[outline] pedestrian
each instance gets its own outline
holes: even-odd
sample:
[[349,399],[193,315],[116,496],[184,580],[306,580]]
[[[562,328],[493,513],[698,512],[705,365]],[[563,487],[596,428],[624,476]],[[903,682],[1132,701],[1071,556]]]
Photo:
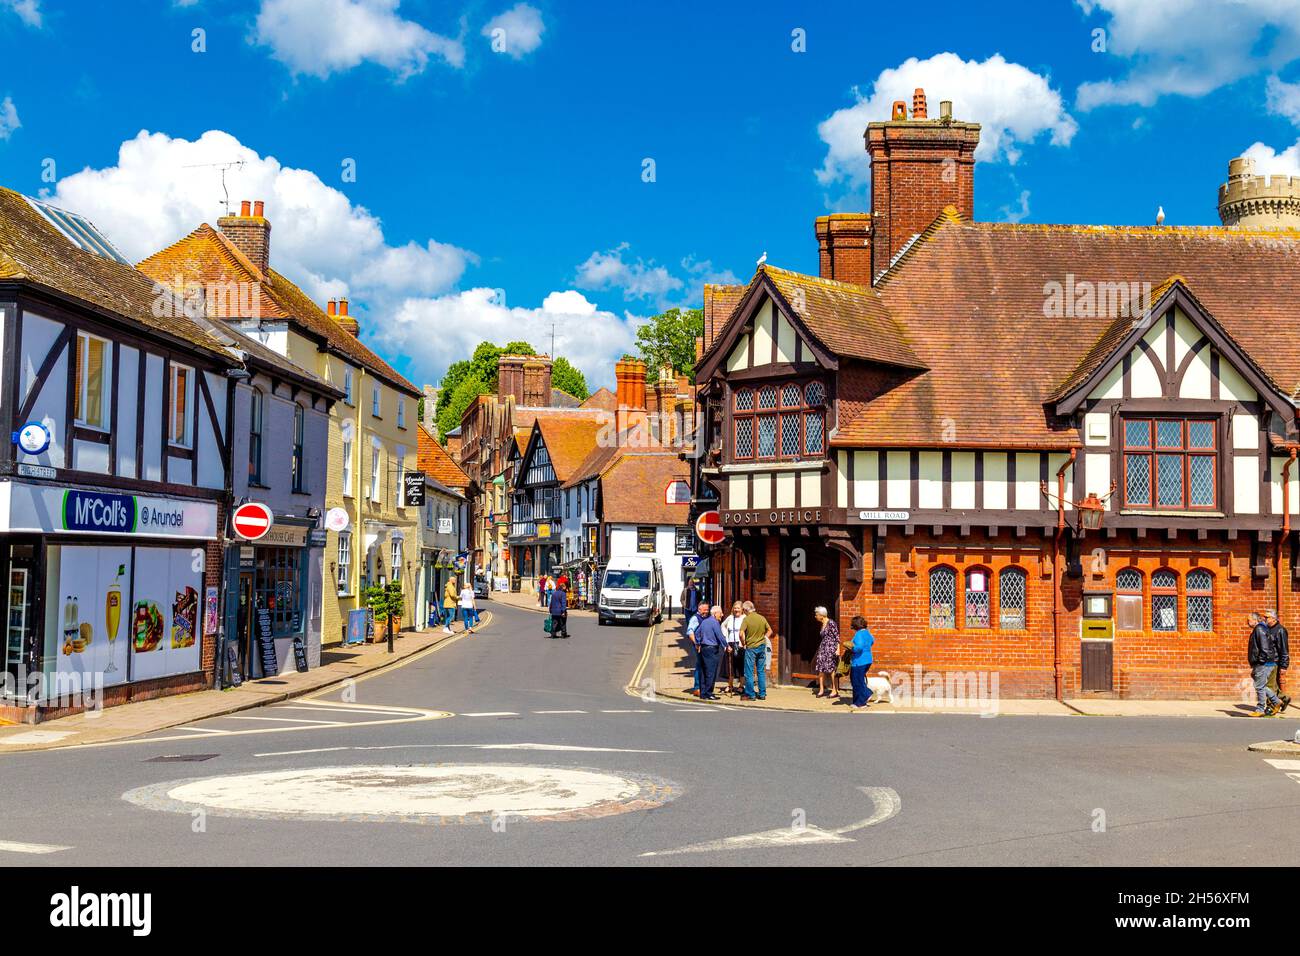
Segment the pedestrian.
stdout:
[[1277,666],[1273,671],[1270,681],[1270,687],[1280,700],[1280,704],[1277,710],[1278,716],[1290,706],[1291,698],[1282,692],[1282,676],[1289,666],[1289,636],[1287,630],[1279,621],[1276,611],[1270,610],[1265,614],[1265,622],[1273,638],[1273,642],[1277,652]]
[[477,622],[477,612],[473,587],[468,578],[459,594],[459,606],[461,610],[463,621],[464,633],[472,633]]
[[[1248,645],[1248,663],[1252,670],[1252,676],[1256,693],[1256,709],[1250,713],[1252,717],[1272,716],[1279,711],[1281,702],[1276,693],[1270,688],[1270,681],[1275,676],[1278,660],[1278,650],[1274,641],[1273,633],[1267,622],[1257,621],[1258,615],[1252,615],[1256,623],[1252,628]],[[1265,616],[1276,614],[1270,610]]]
[[727,643],[727,665],[728,693],[734,695],[738,693],[737,683],[743,671],[744,657],[743,626],[745,618],[742,603],[738,601],[733,603],[730,614],[723,621],[723,630]]
[[537,584],[539,605],[545,608],[549,605],[548,579],[547,574],[543,573],[539,576]]
[[700,699],[716,701],[722,699],[713,693],[717,677],[719,664],[725,647],[725,638],[721,626],[722,611],[720,607],[713,609],[712,613],[700,616],[699,623],[693,635],[698,658],[701,662],[701,672]]
[[[820,642],[814,658],[813,666],[818,678],[818,693],[814,696],[839,699],[840,695],[840,677],[838,669],[842,647],[837,623],[829,618],[827,608],[823,606],[817,606],[814,610],[814,615],[820,626]],[[827,690],[826,683],[831,684],[831,689]]]
[[[766,700],[766,657],[772,630],[766,618],[759,614],[752,602],[746,601],[742,606],[745,616],[743,628],[745,649],[744,664],[744,691],[741,700]],[[755,693],[755,672],[757,676],[757,693]]]
[[868,628],[868,623],[864,617],[857,615],[850,621],[855,634],[841,643],[848,655],[849,671],[853,694],[850,712],[859,713],[865,710],[872,693],[867,682],[867,674],[872,664],[874,638]]
[[451,575],[448,579],[444,588],[443,603],[443,628],[445,634],[453,634],[451,625],[454,620],[459,597],[459,593],[455,576]]
[[[695,648],[695,633],[704,618],[709,616],[709,606],[705,604],[699,604],[695,613],[687,619],[687,637],[692,643]],[[693,683],[691,694],[695,696],[700,696],[703,672],[701,656],[697,652],[695,661]]]
[[683,610],[683,617],[688,621],[697,614],[700,601],[700,593],[696,580],[692,577],[687,580],[686,585],[680,596],[680,604]]
[[545,576],[544,595],[544,606],[548,608],[550,607],[553,595],[556,588],[556,579],[553,574]]
[[549,604],[552,625],[550,637],[555,638],[568,638],[567,625],[567,592],[562,585],[552,589]]

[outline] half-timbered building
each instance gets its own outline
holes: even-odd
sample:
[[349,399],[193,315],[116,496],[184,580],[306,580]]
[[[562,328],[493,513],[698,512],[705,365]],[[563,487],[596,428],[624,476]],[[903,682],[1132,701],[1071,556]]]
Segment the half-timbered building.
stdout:
[[877,669],[938,676],[994,671],[1008,696],[1238,697],[1245,677],[1246,612],[1275,606],[1292,629],[1297,624],[1297,421],[1300,345],[1291,314],[1300,291],[1300,234],[1212,228],[1058,226],[975,222],[966,166],[979,128],[951,120],[951,107],[930,121],[920,91],[911,116],[897,103],[894,120],[869,127],[875,214],[823,216],[816,225],[821,267],[815,277],[762,265],[747,285],[705,288],[705,332],[697,374],[707,433],[696,495],[717,502],[728,539],[711,557],[716,598],[751,597],[776,624],[779,672],[786,681],[808,676],[818,640],[813,607],[833,607],[843,631],[855,614],[865,614],[876,636]]

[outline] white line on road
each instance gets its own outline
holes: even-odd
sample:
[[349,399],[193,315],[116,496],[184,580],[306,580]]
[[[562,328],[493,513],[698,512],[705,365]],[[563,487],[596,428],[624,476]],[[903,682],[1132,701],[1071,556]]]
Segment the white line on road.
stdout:
[[0,851],[34,854],[47,854],[72,849],[68,846],[39,844],[5,841],[0,841]]
[[302,718],[247,716],[235,716],[227,715],[216,719],[252,721],[262,721],[330,726],[338,726],[340,722],[334,721],[315,720]]
[[1290,759],[1268,759],[1267,757],[1265,762],[1277,769],[1288,771],[1300,771],[1300,760]]
[[202,734],[213,735],[226,735],[231,732],[217,729],[195,727],[193,726],[181,726],[174,729]]
[[255,753],[254,757],[272,757],[341,751],[345,750],[364,751],[402,750],[411,749],[464,749],[549,751],[564,752],[662,754],[671,753],[663,750],[592,747],[573,745],[527,743],[513,744],[431,744],[348,746],[261,753]]
[[492,717],[519,716],[518,712],[469,712],[461,714],[461,716],[472,717]]
[[285,704],[272,707],[273,711],[283,709],[313,711],[323,713],[337,713],[338,707],[345,707],[351,713],[391,716],[407,713],[407,711],[400,709],[373,707],[362,707],[342,704],[331,707],[319,706],[289,705]]
[[647,709],[606,709],[599,712],[609,714],[644,713],[652,713],[652,711]]
[[538,715],[552,715],[575,714],[585,714],[588,712],[584,710],[537,710],[532,713]]

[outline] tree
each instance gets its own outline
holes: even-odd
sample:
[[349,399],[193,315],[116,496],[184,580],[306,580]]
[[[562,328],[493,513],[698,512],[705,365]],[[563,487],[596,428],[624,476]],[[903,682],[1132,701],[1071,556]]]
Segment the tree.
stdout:
[[[471,371],[461,379],[452,391],[440,394],[437,416],[438,436],[444,443],[447,433],[460,426],[464,415],[469,406],[479,395],[491,393],[494,389],[490,387],[478,377],[477,373]],[[443,394],[448,396],[446,403],[442,402]]]
[[552,386],[557,388],[579,399],[584,400],[588,398],[590,393],[583,374],[564,357],[559,357],[554,360],[552,368]]
[[695,343],[698,336],[703,336],[703,314],[701,309],[683,309],[673,308],[650,319],[638,329],[636,343],[639,350],[650,371],[654,372],[666,365],[679,372],[685,372],[693,381],[695,358]]
[[[404,601],[401,583],[398,579],[381,586],[377,584],[367,588],[364,593],[365,604],[371,611],[376,621],[386,621],[389,652],[393,652],[394,620],[400,621],[404,613]],[[400,573],[400,569],[396,569],[395,574]]]

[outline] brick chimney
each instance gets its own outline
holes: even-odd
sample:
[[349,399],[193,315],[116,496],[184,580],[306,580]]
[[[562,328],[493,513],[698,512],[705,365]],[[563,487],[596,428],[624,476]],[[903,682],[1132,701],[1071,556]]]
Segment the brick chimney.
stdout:
[[872,283],[872,216],[862,213],[839,213],[816,218],[815,228],[819,249],[820,277],[865,285]]
[[552,359],[548,356],[535,356],[525,358],[523,364],[523,405],[531,407],[550,407],[552,403]]
[[498,398],[503,400],[508,396],[513,396],[517,404],[527,404],[523,401],[524,393],[524,363],[526,356],[509,354],[500,356],[498,366],[498,385],[497,392]]
[[918,88],[914,93],[910,120],[905,101],[895,101],[890,121],[870,123],[863,137],[871,159],[872,190],[871,243],[873,277],[879,275],[911,238],[926,227],[950,204],[964,217],[973,218],[973,185],[974,153],[979,140],[980,124],[952,120],[950,102],[942,102],[939,119],[929,119],[924,90]]
[[359,324],[355,318],[349,315],[349,300],[345,298],[340,298],[337,303],[337,311],[335,317],[342,328],[354,337],[359,337]]
[[264,215],[264,202],[260,200],[253,202],[250,215],[250,201],[242,200],[240,206],[240,214],[224,216],[218,219],[218,228],[253,264],[264,275],[268,274],[271,225]]
[[636,359],[625,359],[616,363],[616,428],[620,434],[635,424],[645,422],[647,417],[646,382],[646,367],[643,361]]

